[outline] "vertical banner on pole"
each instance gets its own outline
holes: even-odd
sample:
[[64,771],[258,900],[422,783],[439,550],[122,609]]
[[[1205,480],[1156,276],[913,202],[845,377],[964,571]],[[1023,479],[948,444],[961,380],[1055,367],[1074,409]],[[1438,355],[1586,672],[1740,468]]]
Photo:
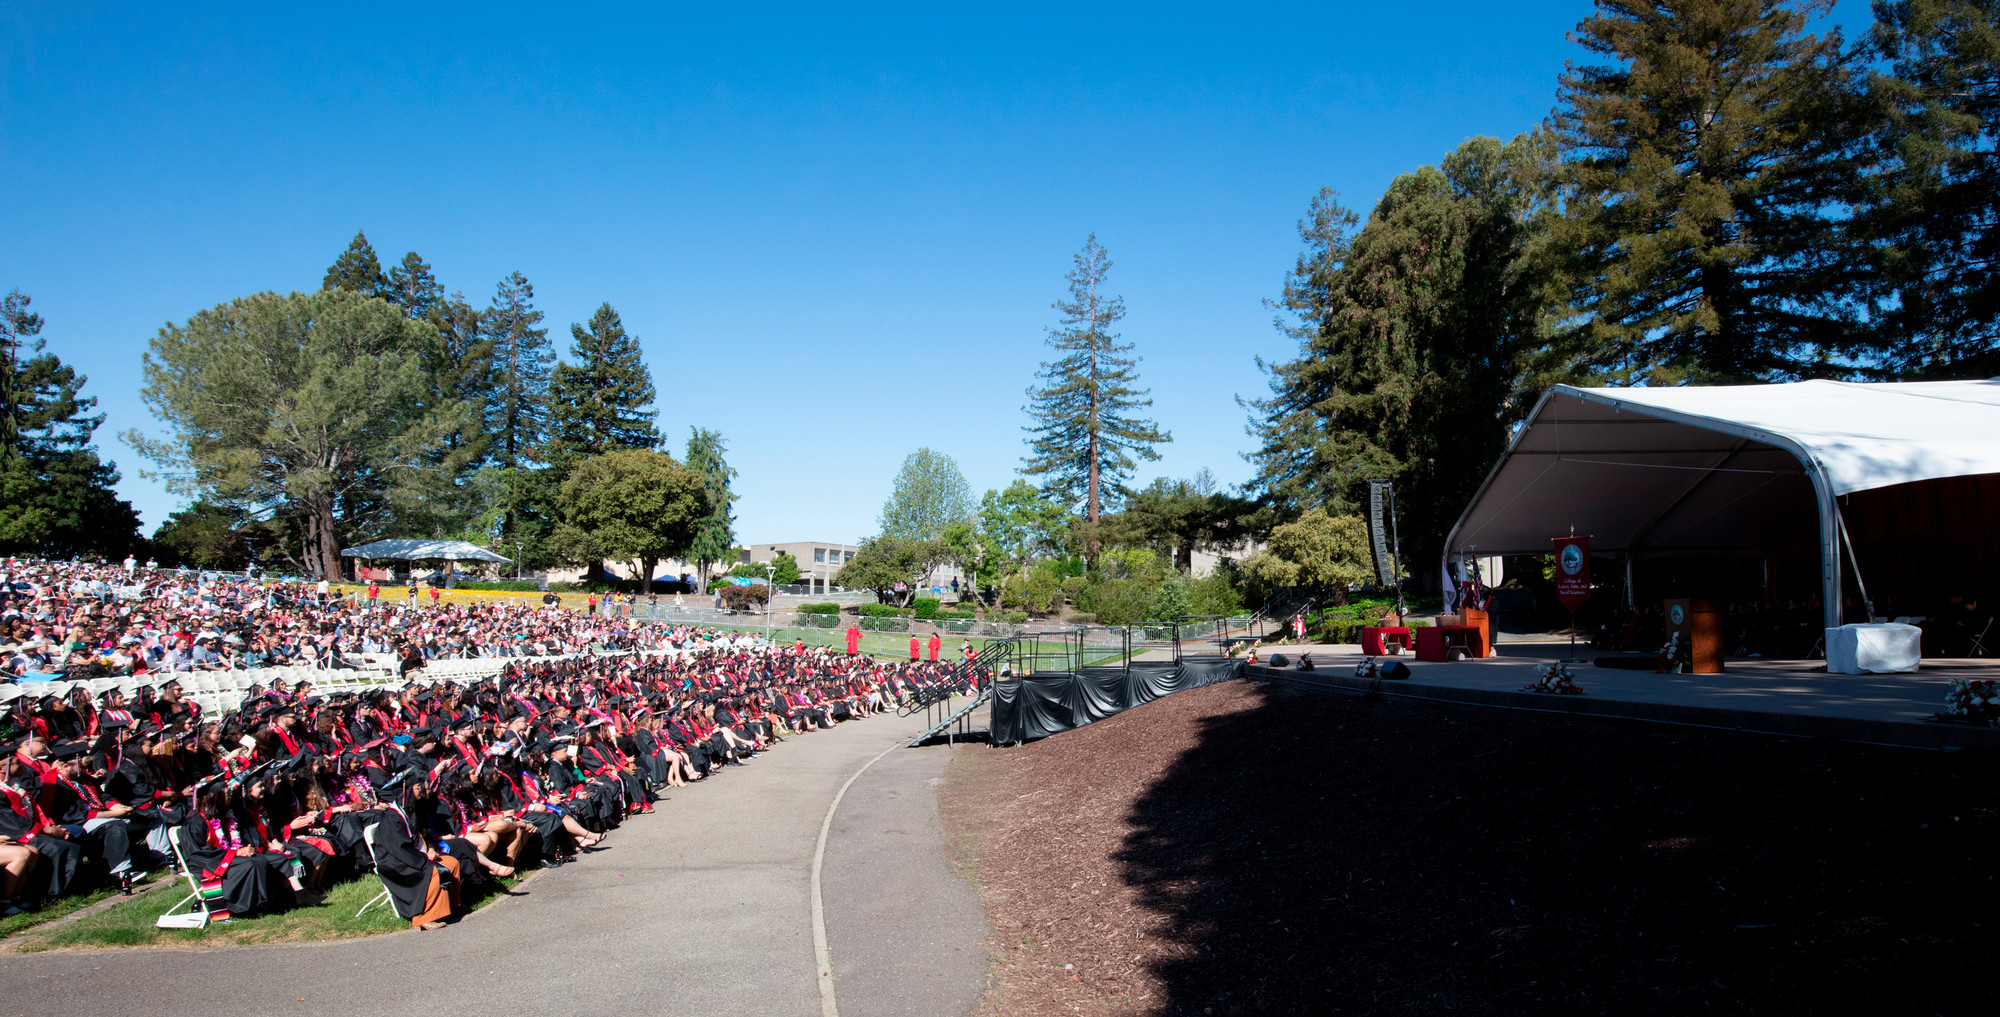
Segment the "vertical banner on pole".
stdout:
[[1367,483],[1369,507],[1369,525],[1371,545],[1380,585],[1387,587],[1395,586],[1397,579],[1396,565],[1389,549],[1389,528],[1385,518],[1385,506],[1389,497],[1390,482],[1381,480],[1372,480]]
[[1572,615],[1589,599],[1591,582],[1589,536],[1554,538],[1556,561],[1555,581],[1557,598]]

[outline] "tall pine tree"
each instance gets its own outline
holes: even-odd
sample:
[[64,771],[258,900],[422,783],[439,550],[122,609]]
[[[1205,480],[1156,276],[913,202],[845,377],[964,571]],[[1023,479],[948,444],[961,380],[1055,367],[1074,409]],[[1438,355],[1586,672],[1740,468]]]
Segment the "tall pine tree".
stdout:
[[382,295],[389,282],[382,271],[378,257],[365,236],[365,231],[358,231],[347,247],[325,273],[322,286],[328,289],[342,289],[368,296]]
[[504,536],[517,539],[538,539],[549,530],[556,491],[563,477],[537,477],[534,467],[543,460],[549,438],[551,349],[540,311],[533,306],[533,287],[518,270],[499,282],[491,304],[482,316],[481,333],[491,345],[492,397],[488,404],[489,462],[499,470],[498,484],[502,490]]
[[1535,347],[1553,296],[1530,260],[1553,214],[1547,179],[1548,142],[1526,135],[1504,145],[1491,137],[1470,139],[1441,163],[1396,178],[1357,235],[1346,232],[1353,218],[1323,191],[1300,229],[1309,246],[1286,288],[1286,302],[1299,317],[1300,358],[1271,367],[1271,396],[1251,403],[1259,485],[1287,515],[1321,507],[1337,514],[1358,509],[1367,479],[1396,479],[1405,532],[1416,546],[1434,546],[1505,443],[1508,422],[1520,414],[1520,360]]
[[1899,374],[1924,377],[1982,378],[2000,374],[2000,190],[2000,4],[1992,0],[1877,0],[1870,46],[1891,72],[1871,74],[1869,91],[1881,122],[1877,138],[1882,165],[1870,178],[1870,193],[1858,226],[1880,246],[1882,272],[1875,297],[1882,331],[1877,344],[1886,365]]
[[0,299],[0,551],[62,556],[86,553],[122,554],[138,541],[138,515],[129,503],[118,497],[114,488],[120,477],[115,464],[101,460],[91,440],[104,415],[91,413],[97,399],[81,394],[87,379],[46,349],[41,316],[30,309],[31,299],[16,289]]
[[1031,455],[1025,458],[1022,473],[1043,478],[1043,488],[1073,506],[1081,504],[1085,521],[1094,526],[1100,519],[1106,494],[1132,473],[1136,458],[1158,460],[1157,445],[1173,440],[1152,421],[1134,416],[1133,411],[1152,405],[1147,391],[1136,388],[1137,372],[1132,343],[1121,343],[1111,328],[1125,313],[1122,298],[1107,293],[1106,281],[1112,262],[1092,233],[1066,276],[1071,296],[1052,305],[1062,316],[1060,324],[1047,330],[1047,344],[1061,356],[1043,364],[1037,376],[1046,384],[1028,389]]
[[403,308],[407,317],[420,320],[426,319],[444,298],[443,289],[435,277],[431,268],[415,251],[407,252],[400,264],[390,270],[379,295]]
[[1562,76],[1554,124],[1565,150],[1566,213],[1560,245],[1575,256],[1566,273],[1580,325],[1550,352],[1581,374],[1620,382],[1747,381],[1839,372],[1854,349],[1848,309],[1865,264],[1847,246],[1841,220],[1860,158],[1855,82],[1837,31],[1820,38],[1805,32],[1809,19],[1830,11],[1833,0],[1597,0],[1597,11],[1571,37],[1608,63],[1569,67]]
[[551,382],[552,422],[559,457],[590,457],[619,449],[652,448],[660,442],[653,406],[655,391],[638,338],[627,333],[617,312],[606,302],[593,313],[588,326],[571,324],[572,345],[568,362],[556,365]]

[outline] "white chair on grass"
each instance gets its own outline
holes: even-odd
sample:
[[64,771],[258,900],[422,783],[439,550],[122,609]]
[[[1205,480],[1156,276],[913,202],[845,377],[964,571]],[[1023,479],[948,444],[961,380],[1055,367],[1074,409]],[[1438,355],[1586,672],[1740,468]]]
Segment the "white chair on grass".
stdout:
[[172,849],[176,868],[186,881],[192,892],[155,920],[156,928],[200,930],[215,919],[217,913],[228,916],[227,908],[219,906],[222,894],[221,881],[203,882],[188,863],[185,849],[186,831],[177,825],[168,830],[168,839]]
[[376,905],[390,902],[390,892],[386,880],[381,877],[376,852],[376,837],[380,822],[367,824],[363,830],[363,840],[368,851],[369,861],[382,885],[382,891],[365,903],[356,914],[357,919]]

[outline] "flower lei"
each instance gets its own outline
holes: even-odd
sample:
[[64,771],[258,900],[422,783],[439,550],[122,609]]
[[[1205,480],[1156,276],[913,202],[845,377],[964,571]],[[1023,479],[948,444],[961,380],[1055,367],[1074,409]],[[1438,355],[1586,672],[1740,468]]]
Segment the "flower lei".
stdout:
[[1547,664],[1536,665],[1540,678],[1534,683],[1523,687],[1522,691],[1527,691],[1552,694],[1575,695],[1585,694],[1583,690],[1575,683],[1574,677],[1565,664],[1559,662]]

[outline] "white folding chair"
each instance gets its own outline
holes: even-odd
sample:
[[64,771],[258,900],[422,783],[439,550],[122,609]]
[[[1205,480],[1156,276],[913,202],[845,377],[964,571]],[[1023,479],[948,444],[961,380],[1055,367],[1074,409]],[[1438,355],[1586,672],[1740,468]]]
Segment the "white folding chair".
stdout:
[[363,839],[368,851],[370,864],[374,867],[383,888],[381,892],[369,900],[356,914],[357,919],[375,905],[390,902],[390,893],[386,879],[382,879],[376,859],[376,835],[380,822],[366,825],[363,831]]
[[1978,633],[1973,636],[1968,651],[1968,657],[1987,657],[1988,651],[1984,642],[1993,625],[1995,619],[1990,615],[1987,622]]
[[222,892],[220,882],[206,884],[202,883],[187,861],[183,845],[186,835],[183,827],[175,826],[168,829],[168,839],[172,848],[175,865],[190,887],[192,892],[155,920],[156,928],[201,930],[214,919],[213,915],[219,912],[227,916],[227,908],[212,905],[221,899]]

